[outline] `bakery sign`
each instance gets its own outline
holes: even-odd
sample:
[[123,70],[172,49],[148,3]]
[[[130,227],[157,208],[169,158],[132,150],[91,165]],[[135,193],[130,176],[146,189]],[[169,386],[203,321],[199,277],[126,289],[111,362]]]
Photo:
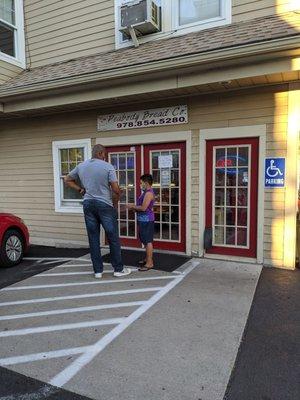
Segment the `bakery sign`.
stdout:
[[158,126],[169,125],[184,124],[188,122],[188,116],[187,105],[179,105],[170,107],[144,110],[128,112],[107,114],[105,115],[99,115],[97,119],[97,131],[104,131],[151,127]]

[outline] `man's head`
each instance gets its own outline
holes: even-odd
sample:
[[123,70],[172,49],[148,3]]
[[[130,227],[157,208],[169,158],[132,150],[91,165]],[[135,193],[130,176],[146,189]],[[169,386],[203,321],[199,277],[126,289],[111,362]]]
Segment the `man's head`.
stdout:
[[101,160],[105,160],[106,156],[106,151],[105,147],[100,144],[96,144],[93,148],[92,153],[92,158],[101,159]]

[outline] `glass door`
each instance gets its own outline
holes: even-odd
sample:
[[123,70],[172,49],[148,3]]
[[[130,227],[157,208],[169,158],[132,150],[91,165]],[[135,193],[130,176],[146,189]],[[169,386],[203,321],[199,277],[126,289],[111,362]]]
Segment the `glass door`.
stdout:
[[212,243],[213,247],[208,252],[212,253],[227,254],[240,256],[255,257],[256,253],[257,211],[258,139],[245,139],[243,140],[211,141],[207,142],[207,171],[206,194],[206,226],[212,228]]
[[137,197],[140,193],[140,187],[139,180],[141,173],[141,155],[140,146],[125,146],[123,147],[117,147],[107,148],[108,160],[114,167],[116,171],[119,184],[122,191],[118,208],[119,235],[123,246],[133,246],[137,247],[141,245],[138,240],[138,236],[135,211],[127,210],[125,206],[128,203],[135,203]]
[[148,145],[144,147],[144,173],[152,173],[154,181],[153,186],[156,198],[154,210],[155,214],[155,235],[154,233],[155,248],[178,251],[185,251],[185,232],[186,176],[186,164],[185,143],[175,143],[172,144]]

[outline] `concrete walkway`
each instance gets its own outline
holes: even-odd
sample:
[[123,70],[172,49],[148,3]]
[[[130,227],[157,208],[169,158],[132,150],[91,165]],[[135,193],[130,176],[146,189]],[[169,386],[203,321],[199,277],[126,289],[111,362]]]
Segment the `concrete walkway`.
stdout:
[[175,273],[166,273],[155,271],[144,273],[135,272],[127,278],[117,280],[108,272],[102,281],[95,281],[90,272],[89,260],[85,259],[60,266],[0,291],[0,338],[2,345],[0,351],[0,364],[10,369],[51,384],[97,400],[131,399],[216,400],[223,398],[240,342],[261,268],[255,265],[193,260]]

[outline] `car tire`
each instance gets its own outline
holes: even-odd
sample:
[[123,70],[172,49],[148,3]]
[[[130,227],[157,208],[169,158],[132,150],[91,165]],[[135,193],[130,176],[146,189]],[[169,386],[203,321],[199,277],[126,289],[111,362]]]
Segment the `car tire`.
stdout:
[[23,235],[19,231],[12,229],[10,229],[4,234],[0,248],[0,267],[10,267],[16,265],[20,263],[23,257],[25,248]]

